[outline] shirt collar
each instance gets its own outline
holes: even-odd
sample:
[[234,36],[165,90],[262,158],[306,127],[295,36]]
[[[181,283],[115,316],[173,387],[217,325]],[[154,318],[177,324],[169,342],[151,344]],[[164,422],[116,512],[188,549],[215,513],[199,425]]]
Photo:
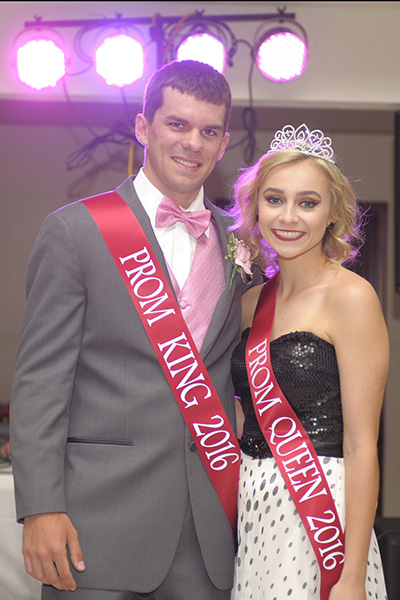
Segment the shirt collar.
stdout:
[[[155,223],[155,218],[158,206],[164,196],[150,181],[145,174],[142,167],[133,182],[135,190],[149,217],[153,227]],[[204,202],[204,188],[202,187],[194,200],[188,208],[182,210],[192,211],[203,210],[205,209]]]

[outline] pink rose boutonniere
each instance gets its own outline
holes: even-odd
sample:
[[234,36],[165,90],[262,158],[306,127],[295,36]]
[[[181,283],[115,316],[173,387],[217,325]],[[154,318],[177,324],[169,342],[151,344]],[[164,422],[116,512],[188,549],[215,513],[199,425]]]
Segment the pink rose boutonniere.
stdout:
[[250,261],[251,254],[250,250],[244,242],[235,237],[233,232],[229,234],[227,250],[228,248],[228,255],[224,258],[228,258],[231,260],[233,267],[229,285],[229,291],[232,288],[233,280],[238,270],[243,280],[246,284],[246,275],[249,276],[250,283],[252,279],[251,260]]

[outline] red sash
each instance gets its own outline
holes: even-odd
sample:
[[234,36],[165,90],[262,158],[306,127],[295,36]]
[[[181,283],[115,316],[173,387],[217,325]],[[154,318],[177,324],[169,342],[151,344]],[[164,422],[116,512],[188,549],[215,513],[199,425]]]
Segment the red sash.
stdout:
[[108,247],[140,318],[212,482],[234,531],[236,527],[237,511],[237,495],[240,460],[240,449],[236,437],[189,331],[168,282],[142,229],[131,209],[115,191],[82,200],[93,217]]
[[328,600],[330,590],[340,577],[344,560],[344,537],[335,505],[317,455],[313,446],[302,425],[281,391],[273,373],[270,358],[270,334],[274,316],[277,275],[263,285],[246,348],[246,361],[249,380],[255,410],[259,424],[273,454],[310,539],[320,567],[321,577],[320,600]]

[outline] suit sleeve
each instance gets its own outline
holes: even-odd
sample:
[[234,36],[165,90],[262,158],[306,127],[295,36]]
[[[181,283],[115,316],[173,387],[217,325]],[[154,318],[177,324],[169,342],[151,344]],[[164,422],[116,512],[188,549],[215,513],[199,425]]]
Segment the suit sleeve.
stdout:
[[85,315],[85,293],[82,273],[71,233],[59,211],[48,216],[42,226],[34,246],[28,267],[27,288],[27,299],[24,312],[11,401],[10,422],[12,457],[18,521],[31,514],[65,511],[64,484],[64,454],[68,430],[69,410]]

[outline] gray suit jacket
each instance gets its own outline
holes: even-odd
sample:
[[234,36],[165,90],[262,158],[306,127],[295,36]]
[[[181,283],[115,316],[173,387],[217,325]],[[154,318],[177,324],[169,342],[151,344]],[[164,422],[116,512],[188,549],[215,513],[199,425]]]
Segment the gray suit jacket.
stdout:
[[[209,577],[219,589],[227,589],[232,585],[234,542],[227,518],[191,439],[147,336],[101,235],[84,204],[76,202],[50,214],[44,222],[34,246],[28,269],[27,295],[11,403],[11,439],[18,519],[44,512],[66,512],[77,529],[84,555],[86,572],[75,574],[78,586],[111,589],[152,590],[160,584],[168,571],[177,546],[187,505],[191,503],[200,544]],[[228,287],[232,266],[230,260],[225,260],[227,286],[217,306],[201,350],[201,355],[228,416],[234,425],[234,395],[230,375],[230,355],[239,338],[240,298],[245,286],[238,274],[231,292]],[[117,189],[137,216],[168,279],[166,264],[148,219],[129,178]],[[226,215],[208,202],[218,228],[223,254],[227,249]]]

